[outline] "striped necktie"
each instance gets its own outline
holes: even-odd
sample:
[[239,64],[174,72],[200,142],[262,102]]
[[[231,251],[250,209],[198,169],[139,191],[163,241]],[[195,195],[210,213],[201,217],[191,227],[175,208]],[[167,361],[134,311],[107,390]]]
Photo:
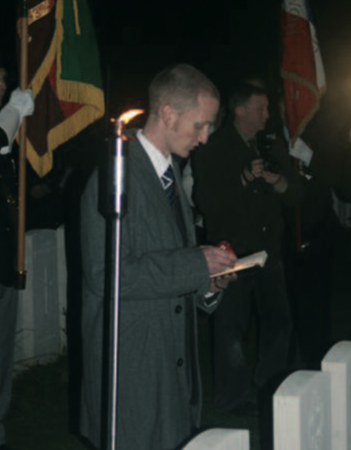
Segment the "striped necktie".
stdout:
[[161,177],[163,184],[165,193],[170,205],[173,205],[175,194],[175,179],[173,169],[171,165],[169,165],[167,169]]

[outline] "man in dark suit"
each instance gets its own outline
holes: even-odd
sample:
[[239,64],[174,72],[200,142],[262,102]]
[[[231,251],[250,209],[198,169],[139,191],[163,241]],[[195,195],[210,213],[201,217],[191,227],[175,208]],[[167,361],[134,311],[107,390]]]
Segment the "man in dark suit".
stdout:
[[[299,350],[299,357],[307,370],[319,370],[321,361],[332,345],[332,306],[335,278],[333,274],[338,246],[342,241],[344,234],[334,208],[333,191],[340,200],[350,201],[350,113],[347,96],[349,87],[340,85],[336,88],[341,91],[335,99],[333,90],[322,99],[320,109],[308,124],[302,134],[290,148],[290,154],[298,165],[303,192],[303,197],[299,207],[298,222],[294,208],[286,208],[286,234],[284,242],[286,275],[288,290],[294,322],[295,346],[291,350]],[[291,357],[297,356],[293,351]]]
[[[195,307],[199,306],[210,312],[216,307],[217,302],[218,282],[223,288],[229,280],[210,281],[210,276],[235,264],[235,256],[213,246],[196,247],[191,210],[181,185],[179,170],[174,155],[184,158],[200,143],[206,143],[210,126],[215,120],[219,105],[219,97],[216,87],[201,73],[189,65],[177,65],[161,72],[150,85],[150,112],[145,127],[130,141],[128,185],[128,210],[122,221],[121,266],[121,300],[119,352],[119,384],[117,428],[117,450],[170,450],[180,445],[199,426],[201,407],[201,391],[197,353],[196,316]],[[101,403],[102,324],[105,268],[105,223],[98,211],[97,173],[88,184],[82,200],[83,298],[83,393],[82,432],[96,447],[100,447],[101,433],[100,419]]]
[[231,116],[226,125],[211,136],[206,147],[199,150],[194,159],[195,193],[195,204],[204,217],[208,242],[217,242],[223,239],[229,241],[239,257],[264,250],[269,254],[264,269],[251,275],[240,276],[236,282],[229,285],[214,316],[214,371],[215,405],[221,412],[252,413],[255,407],[251,394],[251,374],[245,358],[244,341],[250,322],[253,298],[259,322],[258,347],[259,355],[254,377],[255,385],[262,387],[285,367],[287,356],[291,324],[281,259],[281,244],[283,225],[282,204],[297,201],[299,193],[298,181],[290,169],[287,150],[279,139],[273,137],[260,148],[257,133],[264,130],[268,116],[268,99],[265,91],[260,87],[247,84],[237,86],[232,96],[230,106]]

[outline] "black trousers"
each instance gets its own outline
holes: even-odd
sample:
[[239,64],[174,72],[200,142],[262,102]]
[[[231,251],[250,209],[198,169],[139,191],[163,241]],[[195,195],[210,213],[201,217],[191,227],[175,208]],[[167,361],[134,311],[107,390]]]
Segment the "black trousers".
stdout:
[[4,423],[3,422],[10,404],[13,373],[13,361],[16,329],[18,302],[18,291],[13,287],[8,287],[0,284],[0,445],[5,445],[6,443]]
[[244,349],[245,337],[249,328],[252,309],[252,301],[254,302],[259,322],[258,343],[258,360],[256,366],[254,380],[255,384],[260,387],[267,383],[270,379],[286,369],[288,351],[290,342],[291,320],[282,263],[266,267],[253,275],[243,275],[229,285],[218,308],[214,314],[213,327],[213,351],[215,404],[218,409],[224,412],[229,411],[247,394],[252,384],[251,372],[246,361]]

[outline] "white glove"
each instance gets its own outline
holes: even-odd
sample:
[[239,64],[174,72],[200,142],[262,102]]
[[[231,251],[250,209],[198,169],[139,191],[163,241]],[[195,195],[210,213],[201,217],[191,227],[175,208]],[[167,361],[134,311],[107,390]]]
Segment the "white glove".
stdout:
[[294,157],[300,160],[308,167],[310,163],[313,156],[313,152],[308,146],[301,138],[297,138],[297,139],[293,146],[289,145],[289,154]]
[[20,90],[18,88],[12,92],[9,103],[0,111],[0,126],[6,133],[8,140],[8,146],[0,148],[0,154],[3,155],[10,153],[13,141],[20,125],[23,117],[33,114],[34,108],[34,101],[32,92],[29,90]]
[[6,155],[10,153],[11,151],[11,147],[9,146],[5,146],[7,147],[1,147],[0,151],[0,155]]
[[26,90],[21,90],[17,87],[12,93],[10,97],[9,104],[15,108],[19,113],[22,119],[23,117],[32,115],[34,111],[34,100],[33,96],[32,91],[28,89]]

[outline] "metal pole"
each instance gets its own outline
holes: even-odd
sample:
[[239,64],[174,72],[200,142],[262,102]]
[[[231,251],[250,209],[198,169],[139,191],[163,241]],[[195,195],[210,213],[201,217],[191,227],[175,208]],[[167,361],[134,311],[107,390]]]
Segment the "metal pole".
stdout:
[[125,173],[125,160],[122,131],[122,124],[119,120],[117,123],[117,135],[114,155],[112,155],[113,172],[112,189],[112,216],[111,263],[110,267],[111,273],[110,300],[110,338],[109,361],[108,419],[107,430],[108,435],[107,446],[107,450],[115,450],[117,419],[117,404],[118,400],[117,396],[118,376],[118,341],[119,319],[120,287],[120,254],[121,232],[121,218],[124,211],[123,192],[123,188]]
[[127,143],[123,135],[123,126],[131,120],[135,116],[142,113],[142,110],[134,110],[122,115],[117,121],[116,126],[116,132],[117,136],[112,157],[112,177],[110,191],[111,198],[109,198],[110,208],[110,215],[112,223],[111,232],[111,255],[110,266],[111,274],[109,311],[110,317],[110,337],[109,360],[108,401],[107,405],[108,411],[107,436],[107,450],[115,450],[116,446],[117,424],[118,392],[118,345],[119,323],[120,301],[120,282],[121,244],[121,219],[126,211],[126,201]]
[[[19,133],[19,171],[18,204],[18,218],[17,241],[17,274],[16,287],[19,289],[25,289],[26,280],[25,259],[25,220],[26,176],[26,118],[23,118]],[[28,19],[27,0],[22,0],[21,29],[21,50],[20,65],[20,88],[24,90],[28,88]]]

